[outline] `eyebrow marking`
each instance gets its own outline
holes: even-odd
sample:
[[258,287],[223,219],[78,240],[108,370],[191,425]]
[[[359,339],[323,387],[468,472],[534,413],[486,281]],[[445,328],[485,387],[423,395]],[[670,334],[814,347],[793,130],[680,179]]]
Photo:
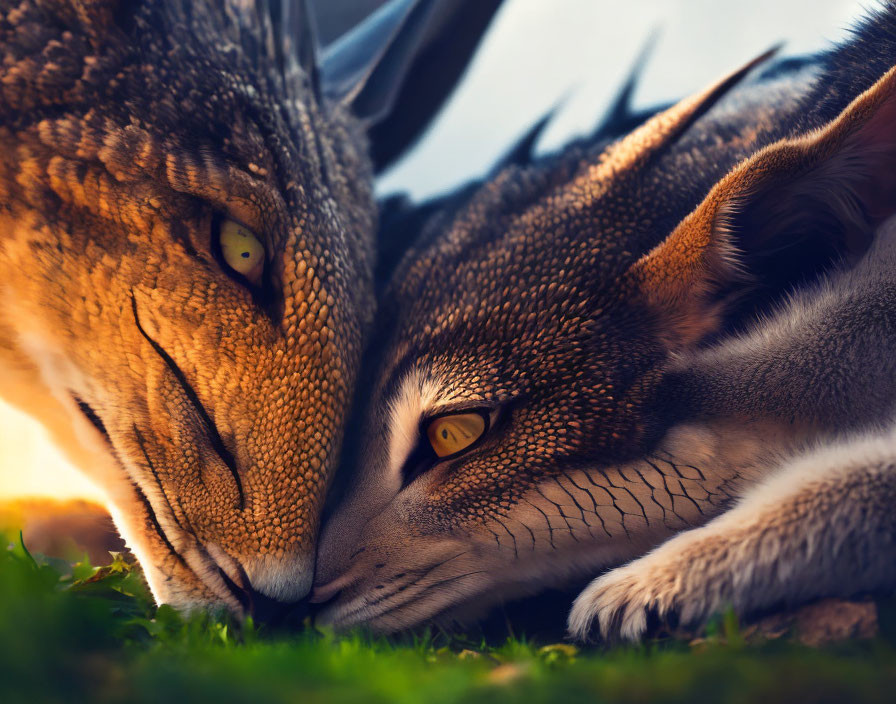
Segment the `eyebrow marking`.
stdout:
[[421,418],[440,400],[439,395],[444,386],[440,378],[434,377],[418,367],[411,370],[400,382],[397,391],[388,404],[387,441],[389,464],[389,473],[391,477],[400,477],[402,467],[419,439],[419,427]]

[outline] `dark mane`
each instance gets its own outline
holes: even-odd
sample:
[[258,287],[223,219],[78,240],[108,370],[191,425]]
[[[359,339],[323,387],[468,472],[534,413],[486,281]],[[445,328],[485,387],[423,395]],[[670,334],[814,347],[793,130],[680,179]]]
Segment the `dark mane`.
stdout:
[[856,97],[867,89],[896,63],[896,1],[885,0],[874,10],[869,12],[850,31],[851,37],[846,41],[820,54],[818,58],[822,73],[812,89],[805,95],[799,114],[803,116],[794,127],[799,130],[815,128],[833,119]]

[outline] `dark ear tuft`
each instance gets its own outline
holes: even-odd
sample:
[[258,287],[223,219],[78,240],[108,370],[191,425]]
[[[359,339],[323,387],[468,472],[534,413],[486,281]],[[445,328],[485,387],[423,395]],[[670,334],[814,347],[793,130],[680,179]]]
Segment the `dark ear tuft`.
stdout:
[[536,147],[539,139],[561,106],[563,100],[546,112],[524,133],[516,140],[492,168],[493,172],[500,171],[512,165],[523,166],[531,165]]
[[612,145],[605,151],[600,164],[589,170],[585,179],[599,181],[625,173],[638,173],[647,169],[683,135],[695,121],[705,114],[736,86],[756,67],[771,58],[777,50],[776,46],[697,94],[690,96],[653,116],[625,137]]

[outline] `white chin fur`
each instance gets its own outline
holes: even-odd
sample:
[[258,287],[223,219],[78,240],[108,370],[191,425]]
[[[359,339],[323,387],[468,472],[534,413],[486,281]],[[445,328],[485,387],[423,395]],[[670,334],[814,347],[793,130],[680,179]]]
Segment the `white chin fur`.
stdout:
[[240,559],[253,588],[269,598],[284,602],[294,602],[305,598],[311,592],[314,570],[314,556],[312,552],[284,558],[277,558],[267,555],[256,556]]

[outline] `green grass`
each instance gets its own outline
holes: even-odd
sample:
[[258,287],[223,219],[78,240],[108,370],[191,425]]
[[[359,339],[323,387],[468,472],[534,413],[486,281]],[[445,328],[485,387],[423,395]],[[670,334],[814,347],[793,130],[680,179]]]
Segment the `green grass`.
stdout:
[[186,620],[167,607],[154,608],[138,570],[121,559],[104,568],[32,556],[18,540],[0,552],[0,703],[76,701],[109,702],[403,702],[609,702],[826,702],[893,701],[896,696],[896,649],[888,639],[817,651],[790,644],[744,645],[731,618],[719,627],[721,634],[694,648],[681,643],[655,643],[646,647],[582,651],[565,644],[548,644],[517,638],[495,647],[440,633],[425,633],[412,640],[385,640],[360,635],[340,636],[308,629],[302,632],[269,634],[248,624],[238,625],[223,616],[196,616]]

